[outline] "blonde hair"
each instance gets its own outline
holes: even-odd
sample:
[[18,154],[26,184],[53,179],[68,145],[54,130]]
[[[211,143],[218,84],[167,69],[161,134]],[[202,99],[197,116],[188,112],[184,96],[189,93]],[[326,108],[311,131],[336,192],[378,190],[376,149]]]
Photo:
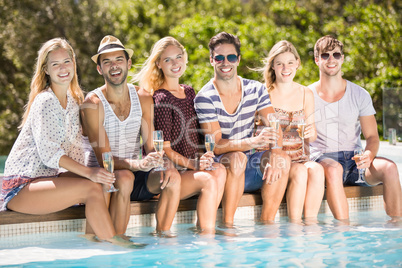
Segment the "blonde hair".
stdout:
[[83,92],[78,82],[76,63],[76,57],[72,47],[68,42],[68,41],[62,38],[54,38],[44,43],[38,52],[38,55],[35,67],[35,72],[31,81],[29,98],[28,102],[25,106],[25,111],[22,118],[22,122],[19,128],[22,128],[26,121],[32,104],[36,96],[43,91],[49,88],[51,84],[50,76],[45,73],[49,53],[61,48],[66,50],[71,58],[73,62],[74,66],[74,76],[70,84],[69,90],[71,94],[78,104],[81,104],[84,98]]
[[268,55],[263,61],[265,65],[264,67],[259,70],[263,72],[264,82],[268,90],[268,92],[271,92],[274,88],[273,84],[275,83],[276,79],[275,71],[273,70],[273,66],[275,58],[280,54],[287,52],[291,52],[295,57],[298,61],[300,66],[301,62],[300,57],[296,49],[292,43],[286,40],[282,40],[275,44],[270,51]]
[[151,54],[142,66],[142,69],[138,73],[134,75],[133,82],[138,82],[140,87],[146,91],[153,95],[154,91],[158,90],[165,80],[164,74],[161,69],[157,65],[161,58],[161,54],[165,51],[166,48],[172,45],[176,46],[182,51],[184,56],[185,62],[187,62],[187,53],[184,47],[173,37],[168,36],[161,39],[155,43],[151,51]]

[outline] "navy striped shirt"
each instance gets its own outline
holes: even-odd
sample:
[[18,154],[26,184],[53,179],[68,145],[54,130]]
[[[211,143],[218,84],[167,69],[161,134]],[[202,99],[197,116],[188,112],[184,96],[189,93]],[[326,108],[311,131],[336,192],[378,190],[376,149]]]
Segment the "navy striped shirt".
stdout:
[[218,92],[213,85],[212,79],[200,90],[195,99],[195,109],[200,123],[214,122],[218,121],[221,128],[223,139],[234,139],[239,140],[251,137],[253,132],[255,112],[272,106],[265,85],[257,81],[240,78],[242,87],[242,98],[235,112],[231,114],[228,113],[224,107]]

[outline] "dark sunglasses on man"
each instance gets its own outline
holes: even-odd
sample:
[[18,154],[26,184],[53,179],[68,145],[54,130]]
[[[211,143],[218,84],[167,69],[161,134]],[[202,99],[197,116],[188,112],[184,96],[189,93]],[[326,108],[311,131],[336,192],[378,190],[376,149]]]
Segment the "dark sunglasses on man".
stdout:
[[[226,59],[231,63],[236,63],[238,60],[238,55],[232,54],[228,55],[227,54]],[[215,62],[219,64],[220,63],[221,63],[225,60],[225,56],[223,55],[215,55],[217,56],[213,56],[215,57],[213,58]]]
[[341,59],[342,55],[340,52],[337,52],[333,53],[322,53],[321,55],[321,59],[326,60],[328,60],[331,54],[336,60],[337,60]]

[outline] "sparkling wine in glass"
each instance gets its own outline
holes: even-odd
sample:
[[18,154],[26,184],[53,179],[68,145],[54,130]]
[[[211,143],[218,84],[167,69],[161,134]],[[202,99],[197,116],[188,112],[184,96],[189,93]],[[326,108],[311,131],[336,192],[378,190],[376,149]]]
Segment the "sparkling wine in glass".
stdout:
[[[153,143],[155,150],[157,153],[161,153],[163,150],[163,141],[164,143],[163,135],[163,131],[159,130],[155,130],[157,131],[153,131]],[[154,169],[156,171],[162,171],[167,170],[163,167],[163,163],[162,165]]]
[[[206,134],[205,137],[205,143],[206,151],[209,152],[213,152],[215,146],[215,142],[214,135],[210,134]],[[215,169],[212,164],[207,168],[204,170],[215,170]]]
[[[268,116],[268,118],[270,126],[271,127],[278,133],[279,132],[280,122],[278,117],[276,113],[270,113]],[[277,140],[278,139],[276,139],[274,147],[272,147],[272,149],[281,148],[278,145]]]
[[[363,183],[365,182],[364,177],[365,169],[358,169],[359,174],[358,181],[357,179],[356,183]],[[361,149],[357,149],[353,151],[355,152],[354,153],[355,161],[360,160],[360,158],[363,154],[363,150]]]
[[305,119],[303,119],[299,121],[298,125],[299,135],[302,140],[302,158],[305,158],[306,154],[305,156],[304,140],[305,133],[304,133],[306,125],[305,121],[303,120]]
[[[111,152],[103,152],[102,155],[103,165],[106,170],[112,173],[114,172],[114,163],[113,156]],[[115,192],[119,190],[115,188],[113,184],[112,184],[109,190],[106,191],[109,192]]]

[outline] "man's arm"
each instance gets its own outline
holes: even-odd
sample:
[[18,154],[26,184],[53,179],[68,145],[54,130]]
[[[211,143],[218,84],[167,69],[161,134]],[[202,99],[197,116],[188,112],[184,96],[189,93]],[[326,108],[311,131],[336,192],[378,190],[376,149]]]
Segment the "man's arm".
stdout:
[[218,121],[213,122],[200,123],[201,128],[203,131],[204,135],[209,134],[214,135],[215,139],[215,145],[214,154],[218,155],[230,152],[239,151],[246,151],[252,149],[251,144],[251,138],[240,140],[235,140],[223,139],[221,129]]
[[379,148],[379,137],[377,129],[377,123],[374,115],[371,115],[367,116],[362,116],[360,117],[360,121],[362,132],[366,140],[366,145],[364,155],[365,157],[361,158],[362,160],[366,159],[366,157],[369,157],[370,163],[369,161],[368,166],[364,166],[361,168],[365,168],[369,166],[374,159],[378,152]]
[[[214,134],[216,147],[215,145],[214,154],[218,155],[230,152],[239,151],[246,151],[264,146],[268,143],[274,143],[277,136],[278,138],[278,143],[280,147],[282,144],[281,131],[277,134],[270,132],[266,131],[262,131],[258,136],[254,137],[246,138],[241,140],[231,139],[223,139],[221,129],[218,121],[213,122],[199,123],[204,134]],[[273,107],[268,107],[263,109],[258,112],[262,119],[264,125],[269,125],[267,118],[268,114],[274,112]],[[272,151],[278,150],[277,148]]]
[[[258,115],[259,115],[261,120],[265,126],[269,126],[268,115],[271,113],[275,113],[275,112],[272,106],[269,106],[269,107],[262,109],[259,112],[258,110]],[[281,152],[282,150],[282,142],[283,138],[282,135],[282,131],[281,127],[279,127],[279,131],[276,136],[276,137],[271,134],[267,137],[270,139],[271,143],[275,143],[275,139],[277,139],[277,143],[280,148],[276,149],[272,149],[272,152]]]
[[[84,102],[81,106],[81,116],[83,131],[84,135],[88,136],[89,141],[94,151],[99,164],[103,167],[102,154],[104,152],[112,151],[111,150],[109,142],[106,131],[103,125],[104,119],[104,109],[103,105],[101,101],[96,94],[91,94],[86,97]],[[115,168],[117,169],[117,164]]]

